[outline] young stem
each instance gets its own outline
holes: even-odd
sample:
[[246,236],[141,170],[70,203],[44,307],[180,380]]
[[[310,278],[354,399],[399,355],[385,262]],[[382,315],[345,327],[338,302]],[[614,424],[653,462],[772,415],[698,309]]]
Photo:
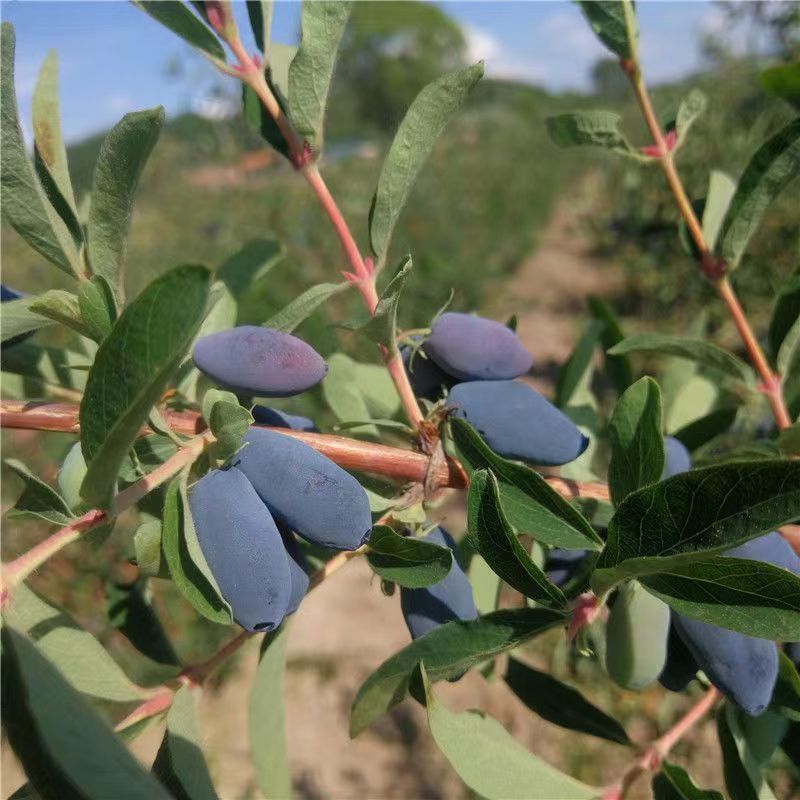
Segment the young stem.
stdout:
[[716,260],[705,242],[701,224],[687,195],[674,163],[674,156],[668,149],[653,108],[649,94],[639,68],[635,65],[629,69],[623,67],[630,80],[645,122],[659,153],[659,163],[675,200],[679,212],[700,254],[702,268],[718,295],[725,304],[741,338],[751,362],[761,380],[761,388],[769,401],[777,426],[782,429],[788,427],[791,422],[782,392],[779,378],[773,373],[734,291],[724,272],[724,265]]

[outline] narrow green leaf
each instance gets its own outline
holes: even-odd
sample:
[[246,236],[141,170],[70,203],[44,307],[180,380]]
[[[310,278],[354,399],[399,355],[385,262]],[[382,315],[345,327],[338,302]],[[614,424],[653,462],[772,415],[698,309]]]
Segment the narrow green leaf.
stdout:
[[[2,333],[2,342],[6,342],[16,337],[54,324],[54,320],[32,311],[30,307],[39,300],[39,296],[29,296],[3,303],[0,318],[0,329]],[[3,369],[7,369],[6,360],[7,354],[4,350],[3,356],[4,358]]]
[[52,605],[34,592],[24,583],[16,587],[7,613],[8,619],[15,628],[27,636],[41,654],[59,670],[63,678],[76,690],[84,694],[110,701],[124,703],[140,701],[148,696],[149,692],[133,683],[95,637],[83,628],[65,611]]
[[2,26],[2,64],[0,68],[0,128],[2,139],[2,149],[0,153],[0,173],[1,199],[4,217],[26,242],[41,255],[70,275],[80,274],[81,265],[71,234],[47,199],[28,158],[19,121],[14,75],[15,33],[12,25],[6,21]]
[[719,556],[692,563],[683,564],[639,579],[647,589],[683,615],[759,638],[787,641],[800,640],[800,578],[788,571],[763,562]]
[[205,267],[185,266],[173,269],[150,284],[125,310],[99,348],[88,377],[80,409],[81,443],[88,470],[82,489],[82,497],[92,505],[106,505],[113,494],[119,470],[142,425],[178,367],[203,319],[207,303],[209,274]]
[[759,148],[751,159],[740,179],[724,220],[719,238],[721,255],[731,268],[738,266],[749,242],[759,225],[764,212],[773,201],[800,173],[800,116],[792,121]]
[[690,129],[698,117],[703,114],[707,106],[707,97],[700,91],[694,88],[687,97],[681,101],[677,114],[675,125],[675,130],[677,139],[676,148],[681,146],[684,143]]
[[[800,274],[795,274],[781,289],[776,299],[770,322],[768,336],[770,352],[775,362],[786,337],[800,316]],[[8,304],[3,306],[4,311]]]
[[196,705],[200,688],[184,685],[177,690],[166,718],[166,730],[153,766],[153,772],[167,790],[177,798],[191,798],[191,800],[217,800],[217,795],[214,789],[203,753],[198,724]]
[[258,786],[263,796],[276,800],[290,800],[292,783],[286,744],[284,701],[284,678],[286,662],[286,650],[290,627],[285,621],[278,630],[265,635],[261,647],[259,664],[251,686],[248,705],[248,728],[251,752]]
[[230,624],[232,620],[230,608],[221,595],[204,558],[198,542],[188,502],[186,485],[188,472],[184,472],[169,484],[164,500],[161,543],[165,559],[175,585],[192,606],[205,617],[220,624]]
[[81,244],[83,239],[82,227],[78,218],[77,209],[68,167],[66,148],[62,137],[58,93],[58,58],[55,50],[51,50],[44,61],[35,85],[32,102],[32,122],[34,137],[34,164],[43,188],[51,204],[62,220],[77,244]]
[[798,375],[794,368],[796,366],[800,366],[797,362],[800,360],[800,315],[787,333],[777,354],[776,365],[779,373],[783,376],[784,382],[796,380]]
[[[636,40],[638,36],[638,29],[632,7],[632,3],[627,3],[623,0],[580,0],[579,4],[582,12],[600,41],[612,52],[622,58],[633,59],[636,49]],[[626,4],[628,8],[626,13]]]
[[453,564],[452,550],[412,536],[402,536],[386,525],[376,525],[372,531],[367,558],[373,570],[382,578],[408,588],[423,588],[439,582],[447,576]]
[[[357,379],[357,364],[348,356],[342,353],[334,353],[328,360],[329,370],[322,384],[323,394],[326,402],[341,423],[366,423],[372,416],[362,389]],[[377,438],[379,434],[377,427],[373,424],[364,424],[361,433]]]
[[258,48],[261,53],[269,57],[270,53],[271,22],[273,7],[272,0],[247,0],[246,5],[251,28]]
[[169,577],[169,572],[163,558],[161,542],[162,538],[162,525],[160,520],[152,519],[144,522],[137,528],[133,536],[134,554],[135,561],[140,573],[148,577]]
[[81,335],[91,338],[89,328],[85,325],[80,310],[78,297],[72,293],[65,290],[51,289],[33,300],[29,306],[29,310],[73,329]]
[[645,377],[630,386],[615,405],[609,423],[609,434],[611,450],[608,478],[609,489],[613,503],[618,506],[630,493],[660,480],[664,467],[664,446],[662,432],[661,398],[658,384],[651,378]]
[[209,427],[216,438],[213,449],[214,456],[220,460],[226,460],[240,449],[243,438],[253,421],[253,417],[250,412],[236,401],[232,402],[223,400],[213,403],[207,417]]
[[431,733],[438,747],[467,786],[478,795],[489,800],[525,797],[531,800],[588,800],[596,796],[596,790],[575,780],[532,754],[515,740],[496,720],[478,711],[452,712],[436,701],[426,674],[426,665],[422,664],[420,669],[425,695],[425,702]]
[[351,10],[351,3],[340,0],[317,0],[302,3],[301,20],[301,36],[299,48],[289,68],[289,98],[292,120],[298,133],[304,138],[314,152],[322,150],[324,117],[338,48]]
[[684,373],[684,379],[679,386],[675,386],[668,409],[665,402],[664,431],[672,436],[677,431],[713,412],[719,396],[719,390],[716,384],[703,375],[690,363],[690,369]]
[[653,333],[642,333],[627,338],[609,350],[610,355],[623,355],[633,352],[656,353],[687,359],[724,373],[738,380],[750,383],[753,381],[753,371],[745,362],[713,343],[700,339]]
[[800,463],[794,460],[766,460],[733,462],[692,470],[635,492],[624,500],[609,524],[607,543],[591,579],[598,595],[625,577],[660,573],[702,560],[770,531],[800,516]]
[[602,541],[586,519],[571,505],[546,483],[543,477],[526,465],[504,459],[493,452],[466,421],[451,419],[451,428],[459,459],[469,474],[477,470],[489,468],[498,480],[500,500],[507,520],[518,533],[527,533],[544,544],[571,549],[583,549],[598,550],[602,547]]
[[153,109],[126,114],[110,131],[102,144],[95,169],[87,226],[87,253],[92,271],[103,276],[120,297],[123,293],[123,275],[127,236],[132,214],[134,197],[141,173],[162,129],[165,116],[162,106]]
[[331,283],[323,283],[312,286],[265,322],[264,326],[288,333],[292,332],[332,296],[350,288],[351,284],[347,282],[337,284]]
[[437,140],[483,74],[483,63],[481,62],[462,70],[446,74],[424,88],[413,101],[399,127],[382,167],[370,212],[369,231],[371,246],[380,266],[385,262],[392,234],[418,174],[431,152]]
[[225,63],[225,52],[220,42],[214,33],[180,0],[132,0],[133,4],[155,19],[190,45],[218,62]]
[[727,702],[716,718],[718,735],[722,756],[725,784],[730,800],[776,800],[763,777],[760,770],[760,766],[748,751],[746,739],[737,719],[736,708]]
[[733,196],[736,190],[736,184],[730,176],[718,170],[712,170],[709,177],[709,182],[702,215],[702,226],[703,238],[710,251],[715,249],[721,227]]
[[566,621],[566,617],[560,613],[549,609],[517,609],[498,611],[470,621],[454,621],[441,626],[415,640],[387,660],[362,684],[353,703],[350,725],[351,736],[355,737],[386,712],[403,701],[407,695],[412,677],[420,662],[424,662],[431,682],[457,676],[491,657],[511,649],[545,631]]
[[400,409],[401,404],[397,390],[387,370],[384,365],[355,362],[354,373],[354,380],[361,391],[371,416],[376,418],[391,419]]
[[606,325],[604,321],[593,319],[587,324],[581,337],[568,359],[561,368],[556,386],[555,403],[558,407],[563,409],[568,406],[576,389],[583,378],[586,371],[591,365],[595,351]]
[[471,475],[468,497],[468,530],[471,544],[497,574],[513,588],[540,604],[560,608],[566,607],[566,599],[560,589],[549,581],[542,570],[534,563],[509,524],[502,510],[497,480],[491,471],[477,470]]
[[653,777],[652,786],[654,800],[724,800],[722,794],[714,790],[707,790],[697,787],[684,769],[663,760],[660,767],[660,771]]
[[117,316],[116,305],[112,289],[107,280],[101,275],[94,275],[90,280],[81,282],[78,293],[78,304],[81,317],[92,339],[100,343],[110,332]]
[[510,656],[504,678],[509,687],[530,710],[550,722],[561,727],[594,736],[623,745],[632,745],[621,724],[586,700],[578,690]]
[[5,459],[3,463],[25,482],[24,490],[12,508],[7,513],[8,519],[35,517],[57,525],[64,526],[70,523],[74,517],[68,504],[57,492],[31,472],[29,468],[20,461],[13,459]]
[[[8,392],[9,374],[23,376],[25,382],[32,381],[43,384],[48,384],[81,391],[85,384],[86,375],[91,364],[86,355],[65,349],[50,347],[42,347],[25,342],[5,349],[2,354],[2,368],[4,372],[3,392]],[[9,303],[3,305],[0,320],[5,321],[5,308]]]
[[795,721],[800,721],[800,675],[797,669],[787,654],[779,649],[779,672],[770,706],[784,716]]
[[715,410],[702,417],[691,422],[676,430],[668,429],[671,434],[685,445],[690,452],[699,448],[711,441],[717,436],[729,431],[737,416],[738,409],[734,407],[723,407]]
[[98,714],[65,680],[53,664],[38,651],[31,641],[11,626],[4,625],[2,631],[2,648],[4,673],[2,705],[3,726],[16,753],[20,756],[27,774],[37,789],[43,789],[45,796],[73,800],[79,797],[96,799],[113,797],[117,800],[169,800],[169,795],[153,777],[143,769]]
[[[243,115],[248,126],[274,148],[283,157],[290,159],[291,153],[288,143],[273,117],[264,106],[255,91],[249,86],[242,84]],[[297,48],[274,44],[270,48],[270,63],[264,68],[264,77],[284,114],[289,117],[289,107],[285,94],[285,88],[279,85],[276,79],[275,69],[285,63],[288,78],[288,65]]]
[[467,573],[468,578],[471,585],[477,611],[482,615],[490,613],[496,610],[501,586],[501,579],[491,568],[480,554],[474,553],[470,558]]
[[633,370],[629,359],[625,356],[609,356],[608,351],[625,338],[622,328],[616,316],[608,304],[598,297],[590,296],[588,300],[589,310],[593,317],[605,323],[601,336],[608,375],[619,394],[625,391],[634,381]]
[[548,117],[545,121],[548,133],[555,144],[563,148],[575,146],[591,146],[604,148],[623,155],[642,158],[621,132],[619,128],[621,116],[613,112],[598,110],[571,112]]
[[256,239],[248,242],[228,259],[216,270],[215,277],[224,284],[237,301],[241,299],[252,286],[264,278],[270,271],[274,267],[282,261],[285,256],[285,249],[277,240],[267,239]]

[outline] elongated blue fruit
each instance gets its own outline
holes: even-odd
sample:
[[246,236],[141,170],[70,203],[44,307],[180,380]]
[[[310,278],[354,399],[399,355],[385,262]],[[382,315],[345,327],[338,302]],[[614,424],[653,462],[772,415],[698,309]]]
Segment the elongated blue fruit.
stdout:
[[659,681],[664,688],[674,692],[680,692],[686,689],[690,682],[694,679],[699,668],[696,661],[678,633],[673,620],[670,625],[667,646],[667,658],[663,669],[659,677]]
[[501,323],[484,318],[461,313],[448,312],[443,314],[434,322],[430,335],[424,345],[425,352],[445,372],[463,381],[472,380],[508,380],[526,374],[532,366],[532,357],[514,332]]
[[794,551],[791,546],[778,531],[774,531],[765,535],[748,541],[725,552],[724,556],[761,561],[789,571],[800,576],[800,558]]
[[581,563],[587,554],[586,550],[569,550],[557,548],[553,548],[548,554],[546,564],[546,574],[550,581],[560,587],[564,586],[573,576],[577,571]]
[[662,480],[687,471],[691,469],[692,465],[691,455],[686,447],[677,439],[670,436],[664,437],[665,459],[665,463],[664,470],[662,474]]
[[316,432],[319,430],[313,421],[307,417],[289,414],[274,408],[262,405],[254,405],[251,411],[256,423],[269,426],[285,428],[297,431]]
[[308,590],[309,578],[307,571],[307,562],[292,532],[283,526],[279,526],[280,533],[287,553],[291,584],[291,591],[287,614],[295,613]]
[[[449,573],[442,581],[424,588],[412,589],[401,587],[400,591],[401,609],[406,623],[413,640],[448,622],[459,620],[472,620],[478,616],[469,580],[456,561],[454,560]],[[445,530],[437,527],[423,537],[423,540],[454,550],[455,544],[452,538]]]
[[244,446],[238,453],[234,462],[252,484],[261,499],[279,521],[308,541],[336,550],[355,550],[369,538],[372,525],[368,496],[355,478],[324,456],[300,441],[273,431],[252,428],[244,437]]
[[231,607],[234,619],[248,631],[271,631],[280,624],[287,612],[292,590],[291,575],[286,550],[273,518],[243,474],[236,469],[212,470],[197,482],[189,497],[190,509],[201,550],[223,597]]
[[298,394],[314,386],[322,380],[327,371],[327,365],[319,354],[309,345],[297,337],[268,328],[253,326],[241,326],[205,336],[198,340],[193,350],[193,359],[197,368],[220,385],[240,393],[272,397],[284,397]]
[[441,398],[445,389],[449,389],[455,382],[454,378],[446,373],[430,358],[425,357],[423,353],[417,352],[412,359],[412,351],[410,347],[404,346],[400,350],[404,365],[413,391],[416,396],[434,401]]
[[584,452],[589,441],[571,420],[529,385],[515,381],[478,381],[457,384],[450,392],[448,402],[453,415],[469,422],[495,452],[508,458],[518,459],[541,465],[562,465],[574,460]]
[[606,631],[606,666],[609,674],[616,683],[625,688],[639,690],[654,682],[662,673],[667,657],[667,643],[670,621],[670,609],[666,604],[646,591],[637,581],[631,581],[620,589],[616,599],[610,610]]
[[706,675],[712,684],[749,715],[756,716],[764,711],[771,699],[778,673],[778,656],[774,642],[753,637],[688,618],[673,612],[673,621],[681,638],[696,661],[698,666]]

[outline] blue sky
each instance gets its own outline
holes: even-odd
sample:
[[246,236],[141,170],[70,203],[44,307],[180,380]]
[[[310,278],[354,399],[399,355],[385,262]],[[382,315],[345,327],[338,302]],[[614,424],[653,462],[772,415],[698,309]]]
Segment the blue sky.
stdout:
[[[31,0],[4,0],[0,5],[3,19],[14,23],[17,33],[17,88],[23,121],[29,130],[30,102],[38,69],[49,49],[54,48],[59,52],[62,115],[65,138],[72,141],[113,124],[124,112],[162,104],[171,115],[192,106],[216,78],[213,69],[201,58],[191,61],[191,80],[170,80],[165,78],[165,65],[176,56],[186,55],[189,48],[136,8],[124,2],[35,2]],[[464,27],[472,57],[485,59],[488,75],[541,84],[552,89],[587,89],[590,66],[604,53],[573,4],[566,2],[466,2],[454,0],[438,4]],[[653,83],[686,75],[699,65],[698,31],[718,29],[722,23],[720,13],[710,2],[639,2],[638,10],[642,35],[641,50],[646,72]],[[273,38],[282,43],[295,43],[298,33],[299,1],[276,2]]]

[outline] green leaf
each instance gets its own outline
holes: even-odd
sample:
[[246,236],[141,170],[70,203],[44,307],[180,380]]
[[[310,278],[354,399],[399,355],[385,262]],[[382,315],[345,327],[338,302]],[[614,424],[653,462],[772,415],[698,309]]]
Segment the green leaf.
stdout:
[[787,654],[779,649],[779,672],[770,706],[784,716],[795,721],[800,721],[800,676],[797,669]]
[[257,784],[263,796],[280,800],[290,800],[292,784],[286,742],[284,702],[284,678],[286,662],[286,650],[290,626],[285,621],[277,631],[266,634],[262,642],[258,667],[251,686],[248,704],[248,731]]
[[693,368],[685,372],[683,382],[677,387],[667,409],[665,402],[664,427],[665,432],[671,435],[675,432],[712,413],[719,396],[719,391],[717,385]]
[[2,706],[3,727],[30,780],[46,797],[99,799],[112,797],[116,800],[169,800],[169,795],[154,778],[141,767],[95,710],[67,683],[59,672],[26,637],[12,627],[5,624],[2,631],[2,647],[4,672]]
[[[29,296],[3,303],[0,318],[0,329],[2,333],[2,343],[16,337],[54,324],[53,320],[32,311],[30,307],[40,299],[38,296]],[[4,350],[3,356],[4,360],[3,369],[8,369],[5,361],[7,354]]]
[[61,675],[75,690],[88,695],[110,701],[124,703],[140,701],[149,696],[149,692],[133,683],[95,637],[85,630],[65,611],[52,605],[35,593],[26,584],[19,584],[14,590],[7,614],[9,620],[14,628],[27,635],[40,653],[59,670]]
[[676,148],[681,146],[685,141],[688,134],[689,130],[698,117],[706,111],[707,103],[707,97],[700,91],[694,88],[687,97],[681,101],[677,114],[675,125],[676,139]]
[[213,446],[214,457],[220,460],[226,460],[240,449],[243,438],[254,421],[252,415],[249,410],[241,406],[233,393],[210,388],[203,397],[203,416],[216,439]]
[[792,121],[759,148],[751,159],[740,179],[724,220],[719,238],[721,255],[731,268],[738,266],[750,240],[758,227],[765,211],[772,202],[800,173],[800,116]]
[[323,283],[312,286],[267,320],[263,325],[287,333],[291,333],[303,322],[314,313],[317,308],[322,305],[334,295],[350,288],[351,284],[347,282],[337,284],[331,283]]
[[800,640],[800,578],[786,570],[767,563],[745,559],[717,556],[699,562],[683,564],[640,579],[646,588],[683,615],[759,638],[787,641]]
[[355,362],[354,379],[363,395],[371,416],[377,418],[389,419],[399,411],[401,404],[397,390],[387,370],[384,365]]
[[738,409],[734,407],[721,407],[704,416],[685,425],[677,430],[672,430],[671,434],[685,445],[690,452],[699,448],[711,441],[717,436],[726,432],[731,428],[737,416]]
[[225,63],[225,52],[220,42],[214,33],[180,0],[132,0],[133,4],[155,19],[190,45],[220,63]]
[[196,705],[200,688],[195,686],[182,685],[176,692],[166,719],[166,730],[153,766],[153,772],[167,790],[177,798],[185,797],[194,800],[217,800],[217,795],[214,789],[203,754],[198,725]]
[[278,241],[270,239],[256,239],[247,243],[229,258],[216,270],[215,278],[223,283],[238,302],[252,286],[264,278],[285,256],[285,249]]
[[112,289],[106,278],[101,275],[93,275],[91,280],[81,282],[78,292],[78,305],[81,317],[90,337],[99,343],[110,333],[117,316],[116,305]]
[[471,544],[497,574],[513,588],[542,605],[562,608],[566,606],[566,598],[559,588],[549,581],[542,570],[535,564],[506,519],[501,506],[498,483],[492,472],[485,470],[477,470],[471,474],[468,495],[468,530]]
[[627,338],[609,350],[610,355],[624,355],[633,352],[656,353],[687,359],[724,373],[738,380],[748,383],[753,382],[753,371],[745,362],[713,343],[700,339],[653,333],[642,333]]
[[716,718],[718,735],[722,756],[725,784],[730,800],[776,800],[761,774],[760,766],[749,751],[744,733],[737,719],[736,708],[727,702]]
[[652,378],[644,377],[628,388],[615,405],[609,423],[609,435],[611,447],[611,457],[608,474],[609,489],[613,503],[618,506],[629,494],[645,486],[658,482],[663,472],[665,459],[662,432],[661,398],[658,385]]
[[501,586],[501,581],[499,577],[491,568],[480,554],[475,553],[470,557],[467,575],[473,592],[476,608],[481,615],[487,614],[494,611],[497,607],[498,599]]
[[498,481],[500,499],[506,519],[518,533],[527,533],[539,541],[550,546],[577,549],[600,550],[602,542],[589,523],[579,512],[546,483],[543,477],[526,465],[504,459],[493,452],[470,425],[463,420],[451,419],[451,428],[459,459],[469,474],[481,469],[490,469]]
[[137,528],[133,536],[134,556],[136,564],[141,574],[150,577],[169,577],[169,573],[162,557],[162,549],[161,545],[162,533],[161,520],[153,519],[144,522]]
[[568,406],[586,371],[591,365],[595,351],[606,325],[604,321],[594,319],[589,322],[585,328],[583,334],[568,359],[561,368],[556,386],[555,399],[555,404],[562,409]]
[[580,0],[579,4],[582,12],[600,41],[612,52],[622,58],[631,59],[635,57],[638,28],[631,3],[624,0]]
[[[774,361],[776,361],[782,345],[787,335],[800,317],[800,274],[796,274],[782,287],[776,299],[770,322],[768,335],[769,349]],[[8,304],[4,304],[3,309],[7,308]]]
[[340,0],[319,0],[315,2],[303,2],[301,14],[301,36],[299,48],[289,68],[289,94],[291,117],[297,131],[315,153],[322,149],[324,117],[338,48],[351,10],[351,3]]
[[29,310],[73,329],[81,335],[91,338],[89,330],[84,323],[80,312],[78,297],[70,292],[63,290],[51,289],[33,300],[29,306]]
[[[328,360],[329,370],[322,384],[323,394],[326,402],[338,419],[345,424],[355,422],[364,423],[372,418],[365,396],[357,379],[357,364],[347,355],[340,353],[334,353]],[[361,432],[377,438],[379,434],[377,427],[365,424]]]
[[784,384],[798,379],[798,373],[794,367],[800,367],[798,363],[800,360],[800,318],[799,316],[785,337],[777,354],[776,365],[779,373],[782,375]]
[[596,797],[596,790],[575,780],[532,754],[522,746],[495,720],[479,711],[451,712],[435,700],[424,663],[420,668],[430,729],[436,744],[466,785],[476,794],[489,800],[505,800],[509,798],[526,798],[530,800],[581,800]]
[[12,508],[7,513],[8,519],[35,517],[60,526],[68,525],[74,518],[69,506],[61,495],[40,479],[26,466],[20,461],[13,459],[5,459],[3,463],[25,482],[24,490]]
[[766,69],[760,73],[759,80],[763,89],[787,102],[796,109],[800,110],[800,64],[795,62],[777,65]]
[[35,86],[32,101],[32,124],[34,136],[34,164],[43,188],[51,204],[65,224],[76,243],[80,245],[83,239],[83,232],[79,219],[68,167],[66,150],[62,136],[58,95],[58,58],[55,50],[51,50],[44,61]]
[[271,26],[271,22],[273,6],[272,0],[247,0],[246,5],[251,28],[258,48],[261,53],[268,56],[270,51]]
[[164,500],[161,545],[173,582],[184,597],[200,614],[213,621],[222,624],[231,624],[232,618],[230,607],[221,595],[206,562],[198,541],[188,501],[186,488],[188,471],[184,472],[169,484]]
[[[291,159],[291,152],[286,139],[272,116],[262,103],[255,91],[249,86],[242,84],[242,98],[244,119],[251,129],[258,134],[280,154],[287,159]],[[265,81],[275,97],[278,104],[285,115],[289,116],[288,102],[284,93],[275,81],[272,68],[269,64],[264,70]],[[270,61],[276,53],[287,46],[281,45],[272,45]],[[291,48],[292,53],[297,48]]]
[[95,168],[87,226],[87,255],[93,272],[104,276],[119,297],[123,295],[123,275],[127,236],[132,214],[134,197],[140,176],[161,132],[165,117],[163,106],[148,110],[128,113],[110,131],[102,144]]
[[497,611],[474,620],[449,622],[415,640],[384,662],[361,686],[353,703],[350,725],[351,737],[355,737],[386,712],[400,703],[407,695],[412,677],[420,662],[424,661],[431,682],[457,676],[491,657],[511,649],[545,631],[566,621],[566,617],[560,613],[549,609],[517,609]]
[[709,182],[702,215],[702,226],[703,238],[710,251],[715,249],[721,227],[733,196],[736,190],[736,184],[731,177],[720,171],[712,170],[709,177]]
[[793,460],[766,460],[734,462],[692,470],[630,494],[620,506],[609,524],[607,542],[591,580],[596,592],[600,594],[626,577],[660,573],[702,560],[770,531],[800,516],[800,463]]
[[606,352],[624,339],[624,333],[616,316],[610,307],[601,299],[591,295],[588,299],[589,310],[593,317],[605,323],[601,336],[601,340],[606,361],[606,370],[611,381],[619,394],[625,391],[634,381],[632,366],[629,359],[625,356],[611,356]]
[[2,26],[2,64],[0,68],[0,133],[2,137],[2,150],[0,154],[0,185],[2,189],[1,201],[4,217],[30,246],[69,275],[78,275],[81,271],[80,261],[71,234],[47,199],[28,158],[19,121],[14,76],[15,35],[13,26],[6,21]]
[[119,469],[138,433],[184,356],[205,314],[208,291],[209,272],[195,265],[174,268],[150,284],[125,310],[99,348],[89,374],[80,409],[81,443],[88,470],[81,491],[85,500],[95,506],[106,505],[113,495]]
[[374,572],[384,579],[412,589],[427,587],[444,579],[449,573],[453,563],[452,550],[412,536],[402,536],[386,525],[376,525],[372,531],[367,558]]
[[553,677],[530,666],[510,656],[504,678],[509,687],[528,708],[541,717],[558,726],[604,739],[617,743],[630,746],[631,742],[621,724],[586,700],[578,690],[559,681]]
[[394,229],[422,166],[432,151],[437,140],[483,74],[483,62],[446,74],[422,89],[409,108],[399,127],[383,164],[370,211],[369,230],[371,246],[380,267],[385,261]]
[[564,113],[546,118],[545,122],[549,136],[556,145],[563,148],[575,146],[591,146],[600,147],[624,155],[642,158],[619,130],[620,115],[613,112],[597,110]]
[[653,777],[652,786],[654,800],[724,800],[722,794],[714,790],[707,790],[697,787],[684,769],[663,760],[659,772]]

